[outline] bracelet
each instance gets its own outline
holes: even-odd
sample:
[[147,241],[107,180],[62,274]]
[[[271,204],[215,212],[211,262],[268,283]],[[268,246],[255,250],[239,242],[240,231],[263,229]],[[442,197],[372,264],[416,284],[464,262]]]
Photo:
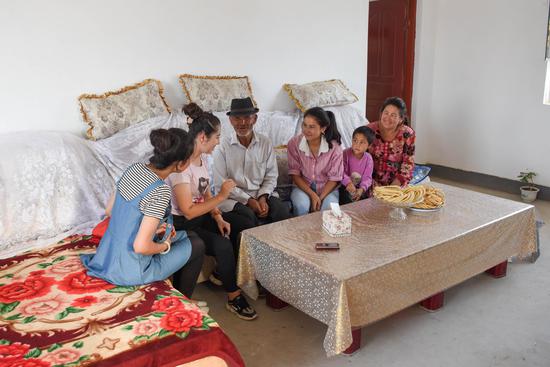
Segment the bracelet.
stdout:
[[169,252],[171,248],[171,244],[170,241],[167,240],[162,243],[162,244],[166,244],[167,245],[167,249],[159,253],[163,255],[168,253]]

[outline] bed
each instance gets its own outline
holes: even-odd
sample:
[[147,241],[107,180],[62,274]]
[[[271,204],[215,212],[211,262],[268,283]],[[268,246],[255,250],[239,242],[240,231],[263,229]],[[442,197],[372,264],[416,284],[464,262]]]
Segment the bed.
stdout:
[[198,363],[205,358],[213,358],[227,366],[244,366],[243,362],[236,348],[211,317],[204,313],[170,285],[169,281],[161,281],[138,287],[120,287],[86,275],[78,254],[93,252],[99,241],[97,237],[76,235],[68,238],[52,246],[32,251],[0,261],[0,366],[77,366],[81,365],[112,366],[120,364],[135,366],[175,366],[193,362]]

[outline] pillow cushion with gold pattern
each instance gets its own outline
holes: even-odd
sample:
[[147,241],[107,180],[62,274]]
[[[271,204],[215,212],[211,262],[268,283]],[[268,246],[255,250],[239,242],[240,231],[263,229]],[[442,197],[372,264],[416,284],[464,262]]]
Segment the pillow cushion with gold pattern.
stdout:
[[181,74],[178,79],[189,102],[193,102],[200,106],[204,111],[215,112],[222,112],[229,111],[232,99],[250,97],[256,107],[256,105],[249,80],[247,76],[201,76],[186,74]]
[[358,97],[350,91],[341,80],[334,79],[332,80],[320,81],[303,84],[284,84],[283,87],[299,109],[303,112],[312,107],[324,107],[345,105],[353,103],[358,101]]
[[84,120],[89,126],[87,133],[88,138],[94,140],[106,138],[121,130],[150,118],[170,113],[170,109],[165,100],[163,94],[163,87],[160,81],[152,79],[147,79],[139,83],[125,87],[119,90],[105,93],[100,95],[90,94],[82,94],[78,99],[80,105],[80,109]]

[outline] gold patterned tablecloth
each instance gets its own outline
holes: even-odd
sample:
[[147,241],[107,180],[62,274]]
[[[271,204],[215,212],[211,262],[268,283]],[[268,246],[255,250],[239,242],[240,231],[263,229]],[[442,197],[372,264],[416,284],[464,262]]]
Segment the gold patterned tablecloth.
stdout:
[[[533,206],[447,185],[434,184],[446,193],[446,204],[441,210],[427,213],[408,213],[407,219],[400,221],[389,217],[390,208],[372,198],[341,207],[352,217],[352,236],[334,239],[321,229],[322,216],[319,212],[247,230],[242,235],[238,271],[238,283],[251,298],[257,298],[256,280],[260,281],[271,293],[318,320],[329,326],[323,345],[328,356],[339,354],[349,347],[352,340],[351,327],[360,327],[381,319],[461,282],[511,257],[527,257],[535,251],[536,241],[535,215]],[[340,251],[315,251],[315,242],[336,242],[340,243]]]

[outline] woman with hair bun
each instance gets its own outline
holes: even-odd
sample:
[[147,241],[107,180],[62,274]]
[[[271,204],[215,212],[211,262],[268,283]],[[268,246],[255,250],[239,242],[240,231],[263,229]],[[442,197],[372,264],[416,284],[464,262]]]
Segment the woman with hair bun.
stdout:
[[149,164],[138,163],[131,165],[117,182],[115,192],[109,201],[106,212],[110,219],[108,227],[102,238],[95,254],[82,254],[81,259],[89,275],[101,278],[115,285],[126,286],[142,285],[165,279],[174,273],[174,286],[190,299],[192,294],[202,265],[204,253],[204,244],[197,235],[173,229],[170,200],[171,194],[169,186],[163,181],[170,173],[183,171],[188,167],[193,145],[188,142],[188,134],[182,129],[172,128],[152,130],[150,134],[150,141],[154,148]]
[[302,126],[302,133],[292,138],[288,144],[288,172],[296,186],[291,193],[294,215],[298,216],[317,211],[329,209],[331,203],[339,203],[339,192],[337,188],[343,177],[343,152],[340,146],[341,142],[341,137],[337,128],[334,114],[330,111],[326,111],[320,107],[315,107],[305,111]]
[[366,125],[375,133],[375,138],[372,144],[369,145],[368,151],[372,156],[374,163],[373,179],[376,185],[391,185],[406,186],[412,178],[414,169],[415,139],[415,131],[407,125],[408,121],[406,104],[400,97],[389,97],[384,102],[380,109],[380,120]]
[[223,217],[217,206],[228,198],[235,185],[233,180],[226,180],[221,184],[220,191],[215,197],[210,192],[211,185],[206,154],[210,154],[219,143],[221,130],[220,120],[211,113],[205,112],[195,103],[191,103],[183,107],[184,113],[188,116],[189,130],[189,137],[194,147],[190,159],[190,165],[182,172],[172,174],[165,180],[172,189],[172,195],[174,222],[175,228],[179,230],[193,230],[204,241],[206,254],[216,258],[216,270],[210,277],[210,281],[223,287],[227,294],[226,308],[240,318],[246,320],[254,320],[257,316],[256,311],[248,302],[237,285],[236,280],[236,260],[230,236],[235,229]]

